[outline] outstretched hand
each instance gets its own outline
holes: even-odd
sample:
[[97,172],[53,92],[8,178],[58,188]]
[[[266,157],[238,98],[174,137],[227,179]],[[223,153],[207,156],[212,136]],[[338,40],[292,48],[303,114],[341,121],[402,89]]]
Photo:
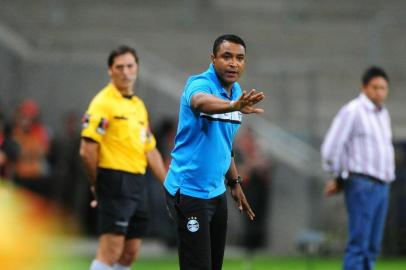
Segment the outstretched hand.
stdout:
[[257,94],[255,89],[253,89],[249,92],[243,91],[243,93],[238,100],[234,101],[232,101],[231,106],[235,109],[245,114],[258,113],[263,113],[264,111],[263,109],[259,108],[255,108],[254,105],[261,101],[265,98],[265,96],[263,92],[258,92]]
[[244,194],[240,184],[236,184],[235,186],[231,188],[231,194],[234,200],[235,201],[240,212],[244,211],[250,220],[253,220],[255,217],[255,215],[250,206]]

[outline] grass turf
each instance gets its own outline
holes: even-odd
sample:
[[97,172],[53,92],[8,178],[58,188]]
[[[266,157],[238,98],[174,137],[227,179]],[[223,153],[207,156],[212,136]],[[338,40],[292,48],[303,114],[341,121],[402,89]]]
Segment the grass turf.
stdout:
[[[319,258],[308,259],[306,258],[277,258],[271,257],[269,258],[239,259],[226,259],[224,263],[223,270],[341,270],[341,259]],[[178,263],[176,258],[141,258],[132,269],[135,270],[174,270],[178,269]],[[87,270],[92,259],[86,258],[75,257],[73,258],[66,258],[53,261],[51,269],[56,270],[77,270],[82,269]],[[402,270],[406,269],[406,259],[380,259],[377,264],[375,270]]]

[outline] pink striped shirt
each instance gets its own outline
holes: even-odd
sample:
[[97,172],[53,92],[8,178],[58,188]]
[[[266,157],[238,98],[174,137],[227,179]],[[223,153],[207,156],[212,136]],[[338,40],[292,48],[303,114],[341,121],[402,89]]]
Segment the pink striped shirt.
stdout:
[[323,169],[331,173],[336,176],[342,175],[345,179],[349,172],[366,174],[377,178],[387,182],[392,182],[395,178],[394,151],[392,140],[392,135],[390,117],[388,110],[385,107],[379,108],[362,92],[359,96],[343,106],[334,119],[331,126],[328,131],[321,148],[322,161]]

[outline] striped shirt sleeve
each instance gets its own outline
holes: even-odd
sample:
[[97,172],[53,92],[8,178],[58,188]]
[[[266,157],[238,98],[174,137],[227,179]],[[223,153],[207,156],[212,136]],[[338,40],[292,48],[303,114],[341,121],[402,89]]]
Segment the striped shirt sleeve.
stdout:
[[322,165],[324,170],[336,176],[340,175],[342,171],[340,157],[343,151],[345,143],[347,142],[353,129],[354,122],[356,113],[356,110],[348,105],[346,105],[341,109],[335,117],[326,135],[321,147]]

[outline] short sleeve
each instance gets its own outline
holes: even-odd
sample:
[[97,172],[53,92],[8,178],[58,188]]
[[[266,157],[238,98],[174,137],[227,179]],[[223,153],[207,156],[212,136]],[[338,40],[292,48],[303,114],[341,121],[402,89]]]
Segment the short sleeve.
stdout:
[[210,89],[210,82],[206,79],[196,79],[189,83],[186,87],[184,95],[188,104],[190,105],[192,97],[196,94],[199,93],[212,94],[211,90]]
[[87,111],[82,119],[82,129],[81,136],[89,138],[97,142],[100,142],[105,134],[108,128],[109,120],[109,114],[106,106],[96,99],[91,102]]
[[141,99],[138,99],[140,105],[139,105],[143,112],[141,118],[145,125],[142,129],[141,134],[141,140],[144,145],[144,149],[145,153],[150,151],[154,149],[156,146],[156,140],[149,126],[148,113],[148,111],[145,105]]
[[145,152],[148,152],[152,150],[156,147],[156,140],[154,136],[150,131],[148,128],[145,144]]

